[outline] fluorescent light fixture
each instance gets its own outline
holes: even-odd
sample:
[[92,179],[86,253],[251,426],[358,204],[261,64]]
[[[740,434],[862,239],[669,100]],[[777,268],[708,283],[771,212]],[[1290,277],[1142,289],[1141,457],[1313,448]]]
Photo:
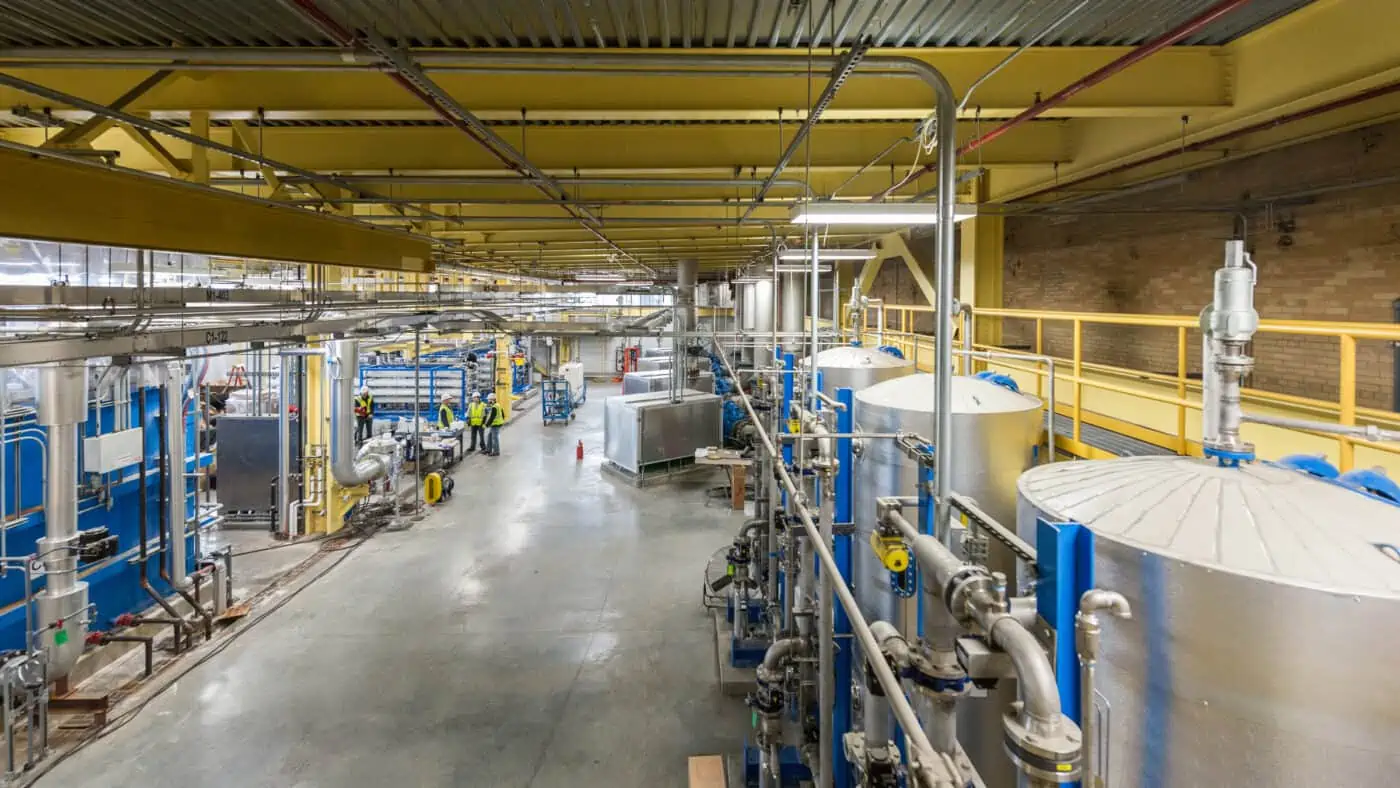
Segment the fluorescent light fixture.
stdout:
[[[788,265],[777,265],[772,268],[765,269],[760,273],[770,274],[775,271],[781,274],[787,273],[796,274],[804,274],[811,273],[811,265],[793,264]],[[818,265],[818,273],[829,273],[833,268],[829,265],[822,266]]]
[[[876,255],[875,250],[865,249],[818,249],[818,260],[825,261],[863,261],[873,259]],[[784,261],[810,261],[812,257],[811,250],[798,248],[796,249],[786,249],[779,254],[778,259]]]
[[575,281],[584,282],[620,282],[627,279],[622,273],[608,273],[604,272],[592,273],[585,272],[576,274],[573,277]]
[[[937,205],[930,203],[886,203],[814,201],[794,206],[790,216],[791,223],[826,225],[838,224],[851,225],[925,225],[938,223]],[[959,204],[954,206],[954,222],[961,221],[976,215],[976,206]]]

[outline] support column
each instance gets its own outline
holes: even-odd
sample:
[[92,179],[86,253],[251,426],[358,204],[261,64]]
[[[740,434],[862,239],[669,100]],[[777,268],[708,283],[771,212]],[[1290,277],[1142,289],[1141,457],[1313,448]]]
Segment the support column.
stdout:
[[[195,183],[208,185],[210,180],[210,170],[208,154],[208,149],[202,146],[191,146],[191,155],[189,180]],[[196,110],[190,112],[190,134],[206,139],[210,138],[210,118],[208,110]]]
[[[325,358],[308,357],[306,368],[306,412],[303,416],[304,456],[317,458],[307,464],[305,489],[309,500],[319,500],[319,505],[306,508],[306,533],[311,534],[333,533],[343,528],[348,511],[362,498],[366,487],[347,488],[337,483],[329,468],[331,432],[331,410],[329,406],[332,386]],[[336,291],[344,289],[343,276],[348,269],[336,266],[319,266],[325,290]],[[325,348],[326,336],[308,342],[308,347]]]
[[[1004,217],[999,215],[979,215],[960,223],[959,298],[962,303],[970,304],[975,308],[999,308],[1003,306],[1004,253]],[[975,342],[1000,345],[1002,339],[1001,320],[993,318],[980,318],[976,321]],[[978,182],[977,202],[982,203],[987,197],[989,176],[983,175]]]

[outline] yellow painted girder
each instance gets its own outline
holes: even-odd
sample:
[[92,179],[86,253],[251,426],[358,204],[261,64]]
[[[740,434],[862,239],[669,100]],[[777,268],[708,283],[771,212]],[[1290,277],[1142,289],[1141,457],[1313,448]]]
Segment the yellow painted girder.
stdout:
[[[625,110],[655,111],[662,118],[666,110],[747,109],[767,111],[785,107],[794,119],[810,105],[806,76],[783,78],[616,76],[573,74],[455,73],[435,69],[431,78],[473,111],[506,113],[514,119],[521,112]],[[422,109],[412,98],[378,72],[239,72],[187,72],[152,95],[131,104],[133,110],[285,111]],[[1093,111],[1158,112],[1223,106],[1229,103],[1229,69],[1214,48],[1173,48],[1127,75],[1086,91],[1072,100],[1068,107]],[[1018,111],[1032,103],[1037,92],[1046,95],[1124,54],[1125,47],[1033,48],[978,89],[973,105],[998,113]],[[916,80],[864,76],[858,70],[834,100],[832,110],[931,108],[932,94]],[[15,70],[21,77],[104,103],[116,98],[151,69],[92,72],[38,68]],[[959,95],[1012,51],[1004,48],[949,48],[898,51],[933,64],[943,72]],[[0,89],[0,107],[34,103],[31,98]],[[704,63],[705,53],[695,52],[696,63]]]
[[[1203,116],[1193,114],[1183,130],[1180,119],[1113,119],[1076,121],[1074,125],[1076,156],[1052,175],[1018,171],[995,178],[993,199],[1010,200],[1055,184],[1111,169],[1120,165],[1336,100],[1400,80],[1400,50],[1391,38],[1376,31],[1400,29],[1400,4],[1392,0],[1319,0],[1223,47],[1219,55],[1230,64],[1231,107]],[[1233,140],[1221,149],[1180,156],[1093,185],[1110,186],[1221,162],[1224,157],[1245,155],[1395,117],[1400,111],[1400,100],[1393,96]],[[1132,76],[1137,68],[1155,62],[1155,56],[1106,82],[1105,86]]]
[[[528,128],[522,145],[520,129],[501,130],[502,136],[516,146],[525,148],[531,161],[540,168],[557,170],[715,168],[732,171],[756,166],[764,177],[798,125],[761,124],[722,126],[570,126]],[[445,170],[478,169],[505,175],[499,162],[468,136],[453,128],[267,128],[260,135],[264,155],[316,171],[387,170]],[[812,136],[811,161],[816,166],[844,166],[853,169],[872,159],[894,141],[911,134],[911,124],[871,123],[867,124],[819,126]],[[989,144],[969,164],[1042,166],[1069,159],[1072,151],[1066,120],[1037,122],[1024,132]],[[222,153],[210,152],[210,167],[215,170],[257,170]],[[907,169],[914,159],[914,145],[905,145],[883,164]],[[42,130],[7,131],[7,136],[30,145],[42,140]],[[167,145],[176,156],[188,157],[190,145],[171,139]],[[976,132],[978,123],[966,121],[959,124],[960,139],[970,139]],[[228,129],[215,128],[213,138],[226,144],[234,143]],[[806,149],[792,164],[794,178],[806,160]],[[143,161],[131,162],[123,152],[122,165],[144,170]],[[102,148],[106,135],[94,145]]]
[[372,268],[431,270],[430,247],[425,239],[294,208],[286,208],[164,178],[127,173],[91,164],[35,156],[8,149],[0,149],[0,180],[11,187],[0,190],[0,236],[6,236]]

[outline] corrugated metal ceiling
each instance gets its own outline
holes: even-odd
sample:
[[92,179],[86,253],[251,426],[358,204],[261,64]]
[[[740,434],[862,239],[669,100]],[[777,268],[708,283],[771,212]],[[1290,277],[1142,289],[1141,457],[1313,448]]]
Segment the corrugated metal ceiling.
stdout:
[[[318,0],[323,10],[354,27],[374,30],[397,44],[418,47],[526,47],[581,48],[610,47],[725,47],[756,48],[846,45],[867,36],[878,46],[991,46],[1024,44],[1078,4],[1079,0]],[[0,47],[155,46],[328,46],[332,43],[281,0],[0,0]],[[1051,46],[1130,45],[1148,40],[1211,6],[1217,0],[1092,0],[1040,43]],[[1307,4],[1312,0],[1254,0],[1183,43],[1219,45]]]

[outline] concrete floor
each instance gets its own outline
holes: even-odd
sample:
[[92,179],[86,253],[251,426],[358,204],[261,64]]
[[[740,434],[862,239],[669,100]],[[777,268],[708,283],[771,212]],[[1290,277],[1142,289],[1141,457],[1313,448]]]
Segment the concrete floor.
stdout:
[[[456,497],[408,531],[380,534],[222,653],[180,680],[124,727],[87,747],[39,781],[41,786],[144,786],[158,788],[284,786],[350,788],[396,786],[684,786],[687,756],[734,752],[749,722],[741,701],[721,696],[716,687],[712,631],[700,601],[701,571],[712,553],[731,538],[741,519],[725,509],[704,507],[706,482],[636,490],[600,474],[604,386],[597,386],[574,424],[544,427],[533,410],[503,432],[501,458],[470,457],[455,471]],[[574,459],[579,438],[588,450],[582,464]]]

